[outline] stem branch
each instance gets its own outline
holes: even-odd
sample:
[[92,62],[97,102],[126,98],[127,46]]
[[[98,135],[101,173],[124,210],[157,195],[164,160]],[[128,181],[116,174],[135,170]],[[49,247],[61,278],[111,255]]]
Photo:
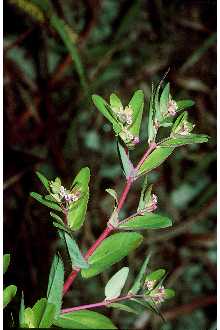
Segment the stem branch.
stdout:
[[64,309],[61,310],[61,314],[69,313],[74,311],[81,310],[89,309],[94,308],[105,307],[115,302],[126,300],[136,297],[136,295],[134,295],[128,294],[128,295],[117,298],[116,298],[109,300],[104,300],[100,302],[78,306]]
[[[90,248],[84,256],[86,260],[90,257],[97,248],[102,242],[115,228],[109,224],[108,225],[104,231]],[[119,213],[122,208],[133,183],[133,178],[129,177],[121,194],[121,196],[118,203],[117,212]],[[63,295],[65,295],[68,291],[80,270],[80,268],[76,269],[74,269],[68,277],[64,284],[63,291]],[[149,145],[149,147],[135,168],[135,171],[137,171],[149,155],[156,147],[156,143],[154,142]]]

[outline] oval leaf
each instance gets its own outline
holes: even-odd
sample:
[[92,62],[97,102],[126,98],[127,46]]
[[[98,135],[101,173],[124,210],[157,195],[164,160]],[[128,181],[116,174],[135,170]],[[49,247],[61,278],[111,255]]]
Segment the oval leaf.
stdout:
[[83,224],[85,219],[87,208],[89,197],[89,188],[87,188],[87,193],[84,193],[84,194],[80,199],[73,203],[73,204],[69,210],[68,211],[67,218],[68,226],[74,231],[79,230]]
[[55,305],[55,313],[56,317],[59,314],[62,302],[62,296],[64,280],[64,268],[62,260],[60,256],[56,255],[55,254],[50,271],[49,279],[48,283],[47,294],[48,302],[49,302]]
[[130,307],[124,304],[120,303],[111,303],[113,304],[109,304],[108,307],[114,308],[120,310],[135,314],[139,315],[137,314],[139,314],[137,311]]
[[157,147],[149,156],[140,167],[137,173],[137,176],[140,176],[147,173],[161,165],[171,154],[175,148],[176,147],[163,147],[157,146]]
[[88,278],[96,275],[102,272],[125,257],[133,250],[137,248],[141,243],[144,237],[138,233],[117,233],[105,239],[95,251],[92,256],[89,257],[88,261],[90,265],[89,269],[85,269],[80,272],[84,278]]
[[168,104],[170,91],[170,85],[171,84],[167,83],[163,90],[161,94],[160,101],[160,111],[162,115],[162,116],[167,113],[168,108]]
[[129,130],[136,138],[137,136],[138,138],[140,129],[142,118],[144,106],[144,94],[142,90],[137,90],[132,97],[132,98],[129,103],[129,105],[132,109],[133,110],[132,121],[133,122],[129,129]]
[[134,167],[127,154],[124,148],[121,144],[122,143],[117,142],[117,146],[119,157],[122,167],[124,174],[125,175],[127,179],[131,176],[133,176],[134,171]]
[[54,325],[62,328],[71,329],[117,329],[110,319],[99,313],[87,310],[83,310],[81,311],[75,311],[73,312],[60,315],[56,321],[55,320]]
[[14,285],[10,285],[4,289],[3,292],[3,304],[4,308],[9,304],[16,294],[17,290],[17,287]]
[[183,136],[179,135],[173,138],[169,138],[159,144],[162,147],[169,147],[173,146],[178,147],[176,146],[181,146],[189,144],[198,143],[203,143],[208,142],[209,136],[201,134],[191,134],[187,136]]
[[165,275],[166,271],[165,269],[157,269],[156,271],[152,272],[146,276],[146,280],[153,280],[158,281]]
[[10,254],[4,254],[3,259],[3,274],[5,274],[9,266],[10,262]]
[[36,324],[36,327],[39,328],[49,328],[52,326],[54,319],[55,315],[55,311],[56,309],[54,304],[48,303],[47,299],[46,298],[42,298],[36,302],[32,309],[33,311]]
[[174,297],[175,295],[175,291],[172,289],[165,289],[165,299],[170,299]]
[[130,290],[129,289],[129,293],[136,294],[137,294],[139,290],[143,287],[145,274],[146,272],[147,266],[149,262],[151,255],[149,254],[146,258],[136,278]]
[[105,295],[107,300],[114,299],[118,297],[119,297],[127,279],[127,277],[129,272],[129,268],[127,267],[123,267],[123,268],[113,275],[113,276],[108,282],[105,287]]
[[82,268],[88,268],[89,266],[82,255],[80,250],[76,242],[69,234],[65,233],[63,233],[67,247],[69,255],[71,260],[72,266],[72,268],[77,267],[84,269]]
[[161,215],[149,212],[144,215],[140,216],[136,216],[126,221],[126,220],[119,224],[119,228],[124,229],[135,230],[154,229],[166,228],[172,226],[172,222],[168,217],[162,216]]
[[110,111],[108,111],[108,103],[101,97],[97,95],[92,95],[92,98],[93,102],[97,108],[111,123],[114,127],[114,130],[119,134],[121,131],[121,127],[116,119],[111,115]]
[[81,195],[82,195],[77,201],[73,202],[68,211],[67,218],[68,225],[72,230],[76,230],[80,229],[84,222],[89,198],[89,187],[90,175],[90,171],[88,167],[86,167],[81,169],[75,178],[71,187],[71,189],[76,186],[80,191]]
[[62,209],[57,203],[50,201],[46,200],[43,196],[35,192],[32,192],[30,193],[31,197],[32,197],[42,204],[48,207],[58,211],[62,211]]
[[194,101],[190,100],[181,100],[176,102],[177,104],[177,111],[180,111],[186,108],[192,107],[195,103]]
[[123,107],[123,106],[119,97],[114,93],[113,92],[110,96],[110,104],[112,108],[118,108]]
[[44,186],[47,190],[49,192],[50,192],[50,188],[49,181],[43,174],[37,171],[36,174],[39,179]]

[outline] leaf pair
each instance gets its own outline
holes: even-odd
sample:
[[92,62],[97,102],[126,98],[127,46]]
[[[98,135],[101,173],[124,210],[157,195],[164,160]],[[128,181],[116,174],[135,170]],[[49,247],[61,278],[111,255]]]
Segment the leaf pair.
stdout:
[[[67,191],[67,195],[71,197],[75,191],[81,195],[76,200],[68,202],[68,204],[63,201],[60,192],[61,188],[66,189],[61,186],[61,182],[59,178],[54,181],[50,182],[44,175],[39,172],[36,173],[38,177],[50,195],[43,196],[33,191],[30,195],[34,198],[39,202],[48,207],[61,212],[67,214],[67,225],[70,229],[74,231],[80,229],[84,222],[89,198],[89,191],[90,171],[88,167],[83,167],[79,172],[75,178],[70,189],[70,192]],[[54,225],[58,228],[68,232],[68,228],[65,228],[65,225],[62,220],[57,214],[51,213],[51,215],[55,220]]]
[[51,303],[50,304],[46,298],[42,298],[36,302],[34,306],[31,308],[29,307],[25,309],[23,300],[23,296],[22,298],[21,305],[19,316],[19,321],[20,327],[25,328],[50,328],[52,325],[54,321],[55,317],[55,305]]
[[127,108],[129,111],[129,122],[126,123],[122,120],[124,117],[126,122],[126,107],[124,110],[122,104],[120,100],[116,94],[111,94],[110,99],[110,105],[101,97],[97,95],[93,95],[92,99],[94,103],[97,108],[105,117],[111,123],[116,136],[120,136],[121,140],[125,143],[128,148],[131,149],[138,143],[143,111],[144,103],[144,95],[142,90],[137,90],[133,95],[129,103]]

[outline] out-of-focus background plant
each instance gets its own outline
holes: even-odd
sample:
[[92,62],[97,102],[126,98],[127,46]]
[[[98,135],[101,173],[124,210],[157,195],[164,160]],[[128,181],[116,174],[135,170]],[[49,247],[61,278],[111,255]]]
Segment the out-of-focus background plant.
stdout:
[[[166,231],[149,231],[141,249],[126,260],[135,276],[151,245],[155,254],[153,268],[164,265],[170,273],[166,282],[176,290],[176,296],[163,310],[167,323],[163,324],[159,318],[147,312],[137,317],[112,311],[106,312],[120,328],[176,330],[216,330],[216,186],[215,182],[216,170],[216,5],[216,1],[167,1],[157,0],[123,1],[103,0],[65,1],[15,0],[6,0],[4,4],[4,251],[11,254],[11,265],[7,273],[6,284],[13,282],[24,291],[27,305],[32,305],[46,290],[49,270],[53,253],[59,242],[49,223],[48,211],[34,202],[29,195],[30,190],[40,191],[40,185],[33,172],[39,170],[51,179],[59,175],[68,186],[74,174],[83,166],[89,166],[92,172],[91,193],[86,225],[76,239],[86,251],[104,229],[112,204],[111,197],[104,192],[106,188],[113,187],[118,191],[122,191],[121,168],[117,161],[117,156],[111,128],[95,109],[91,101],[91,93],[97,93],[105,98],[115,91],[126,101],[134,90],[141,88],[150,97],[152,79],[158,81],[170,66],[169,80],[172,88],[171,92],[176,99],[187,98],[195,100],[196,104],[189,112],[199,131],[211,136],[211,141],[207,144],[187,146],[176,150],[174,156],[166,161],[159,170],[152,172],[151,178],[160,201],[159,207],[174,219],[174,226]],[[102,289],[111,275],[107,270],[102,276],[86,281],[78,278],[75,288],[66,296],[66,304],[71,306],[102,299]],[[11,322],[11,314],[16,318],[20,297],[5,310],[5,319]],[[124,216],[135,207],[138,197],[135,193],[137,186],[129,196]],[[142,155],[143,150],[136,148],[133,157]],[[146,136],[147,126],[142,125],[142,136]],[[123,262],[114,267],[115,272],[123,266]]]

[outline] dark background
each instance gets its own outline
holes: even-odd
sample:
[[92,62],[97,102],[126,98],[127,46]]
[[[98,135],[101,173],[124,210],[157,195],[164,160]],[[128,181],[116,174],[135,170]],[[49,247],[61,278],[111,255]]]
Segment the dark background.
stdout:
[[[139,317],[124,312],[104,311],[121,328],[176,330],[216,330],[216,176],[216,23],[216,1],[164,1],[160,0],[140,1],[89,0],[79,1],[51,1],[53,12],[67,22],[75,40],[82,64],[88,89],[82,87],[75,65],[59,36],[47,20],[39,23],[33,11],[28,12],[17,5],[15,0],[4,1],[4,253],[11,253],[11,265],[4,279],[5,284],[15,283],[19,288],[16,300],[5,309],[5,320],[11,323],[11,312],[16,323],[22,289],[24,293],[26,306],[32,306],[38,298],[45,296],[50,265],[54,251],[60,244],[49,217],[49,210],[30,198],[29,191],[43,192],[42,188],[34,173],[38,169],[52,179],[59,175],[67,186],[82,166],[89,166],[92,173],[90,188],[91,192],[86,224],[76,237],[84,252],[91,245],[105,227],[112,205],[111,199],[104,190],[111,187],[120,193],[124,183],[110,126],[92,105],[90,95],[94,92],[106,98],[115,90],[126,103],[135,89],[142,88],[149,100],[151,81],[157,82],[170,66],[169,79],[173,96],[177,99],[188,98],[195,100],[196,106],[189,110],[190,117],[196,124],[197,131],[211,136],[210,143],[179,148],[159,169],[151,173],[150,178],[155,184],[155,191],[159,197],[159,209],[168,214],[174,219],[174,226],[169,230],[145,232],[144,244],[126,259],[101,275],[85,281],[78,277],[73,289],[65,298],[64,306],[71,306],[103,300],[104,286],[110,275],[123,265],[129,265],[131,282],[151,247],[154,252],[150,268],[163,267],[169,271],[167,285],[176,289],[176,297],[162,308],[167,323],[163,324],[158,317],[143,311]],[[123,214],[134,211],[138,199],[141,182],[137,182],[129,196]],[[131,154],[136,163],[144,150],[143,143]],[[146,140],[146,115],[142,128],[142,139]],[[34,0],[34,4],[41,7],[44,1]]]

